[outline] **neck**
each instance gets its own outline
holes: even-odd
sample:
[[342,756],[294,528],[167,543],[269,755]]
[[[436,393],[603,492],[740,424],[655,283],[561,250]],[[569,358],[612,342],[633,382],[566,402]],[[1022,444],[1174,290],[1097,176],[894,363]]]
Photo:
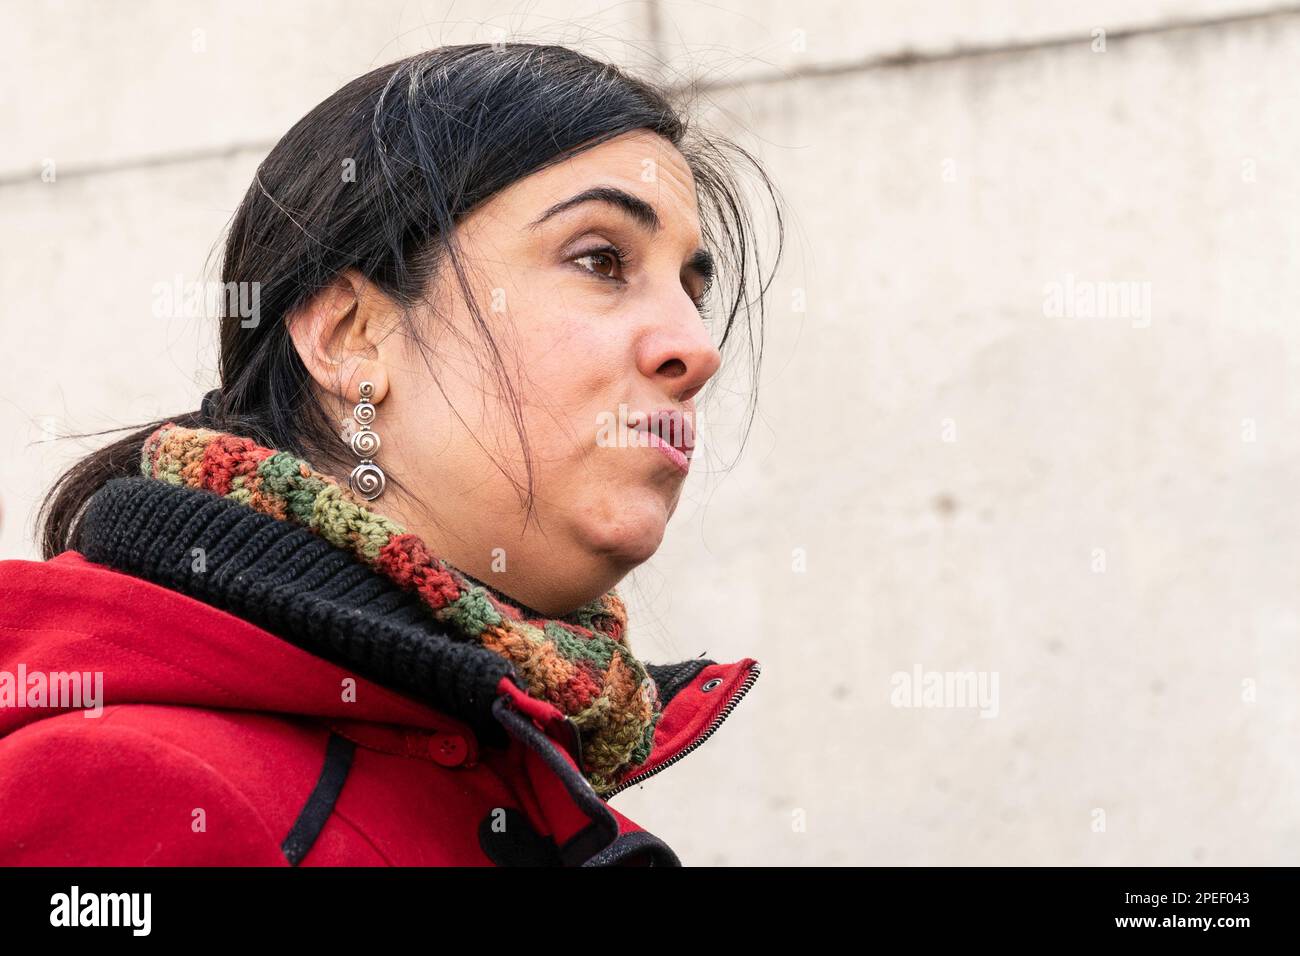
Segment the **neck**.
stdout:
[[504,545],[499,520],[481,528],[478,516],[469,513],[447,516],[433,515],[428,507],[390,488],[384,497],[369,506],[421,538],[432,551],[454,567],[518,605],[533,616],[564,617],[604,595],[621,581],[632,568],[613,564],[600,555],[582,550],[557,558],[550,542],[543,553],[536,553],[535,536],[529,542],[527,532],[517,537],[515,545]]

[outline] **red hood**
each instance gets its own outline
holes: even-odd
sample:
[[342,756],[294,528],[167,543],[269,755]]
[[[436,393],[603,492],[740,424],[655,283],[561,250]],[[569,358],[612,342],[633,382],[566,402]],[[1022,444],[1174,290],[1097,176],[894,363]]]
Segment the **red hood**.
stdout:
[[[476,760],[477,739],[469,725],[314,655],[242,619],[183,594],[86,560],[71,550],[45,562],[13,560],[0,563],[0,681],[5,674],[75,672],[102,675],[102,697],[97,706],[128,703],[174,704],[330,718],[339,721],[455,731],[465,738]],[[758,663],[749,657],[733,663],[682,662],[708,688],[706,693],[678,691],[665,703],[649,761],[623,774],[618,790],[655,774],[701,744],[721,723],[758,677]],[[577,757],[575,726],[555,706],[530,697],[506,678],[498,689],[514,708],[537,721],[545,733]],[[59,711],[49,708],[0,705],[0,736]],[[355,680],[355,699],[343,700],[343,681]]]

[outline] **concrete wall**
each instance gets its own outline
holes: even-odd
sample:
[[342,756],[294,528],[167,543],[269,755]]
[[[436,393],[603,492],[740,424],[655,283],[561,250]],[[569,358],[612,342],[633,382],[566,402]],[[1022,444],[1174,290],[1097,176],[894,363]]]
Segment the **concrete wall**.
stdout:
[[[6,513],[0,556],[32,556],[29,519],[42,489],[79,450],[47,436],[137,422],[191,407],[215,378],[214,332],[200,320],[157,320],[150,309],[155,282],[197,279],[263,153],[301,113],[365,68],[434,44],[504,37],[570,43],[673,82],[696,81],[704,121],[740,139],[778,181],[790,213],[786,260],[771,290],[760,413],[740,464],[723,472],[737,445],[733,409],[720,401],[705,420],[715,468],[698,470],[660,555],[625,583],[636,651],[645,659],[758,657],[764,675],[713,740],[615,805],[698,864],[1283,864],[1300,855],[1300,622],[1296,595],[1300,518],[1292,488],[1300,461],[1300,162],[1300,7],[1229,0],[746,2],[458,4],[372,0],[366,4],[53,3],[18,6],[3,40],[0,177],[0,489]],[[898,673],[997,675],[994,707],[904,707]],[[1089,295],[1132,291],[1129,311],[1104,310]]]

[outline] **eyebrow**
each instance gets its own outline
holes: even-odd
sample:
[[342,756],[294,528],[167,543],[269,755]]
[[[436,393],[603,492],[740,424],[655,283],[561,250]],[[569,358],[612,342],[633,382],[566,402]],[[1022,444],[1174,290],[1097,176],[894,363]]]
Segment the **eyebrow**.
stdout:
[[[611,186],[595,186],[587,189],[551,206],[527,227],[530,231],[536,229],[552,217],[585,203],[598,202],[615,207],[636,222],[646,232],[658,232],[662,227],[662,223],[653,206],[640,198],[622,189]],[[686,263],[687,267],[701,276],[707,286],[712,283],[716,273],[715,257],[706,249],[700,248],[693,253]]]

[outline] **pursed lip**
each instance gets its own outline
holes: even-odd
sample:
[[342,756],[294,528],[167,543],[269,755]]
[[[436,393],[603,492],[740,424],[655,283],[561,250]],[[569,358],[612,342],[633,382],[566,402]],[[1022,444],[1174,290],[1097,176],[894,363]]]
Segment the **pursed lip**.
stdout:
[[667,408],[648,413],[642,413],[635,424],[630,426],[635,430],[642,431],[681,452],[689,462],[692,456],[695,443],[694,425],[689,414],[677,409]]
[[683,477],[689,473],[694,445],[694,429],[689,414],[676,409],[661,409],[653,412],[635,414],[628,419],[627,429],[641,436],[635,442],[656,448]]

